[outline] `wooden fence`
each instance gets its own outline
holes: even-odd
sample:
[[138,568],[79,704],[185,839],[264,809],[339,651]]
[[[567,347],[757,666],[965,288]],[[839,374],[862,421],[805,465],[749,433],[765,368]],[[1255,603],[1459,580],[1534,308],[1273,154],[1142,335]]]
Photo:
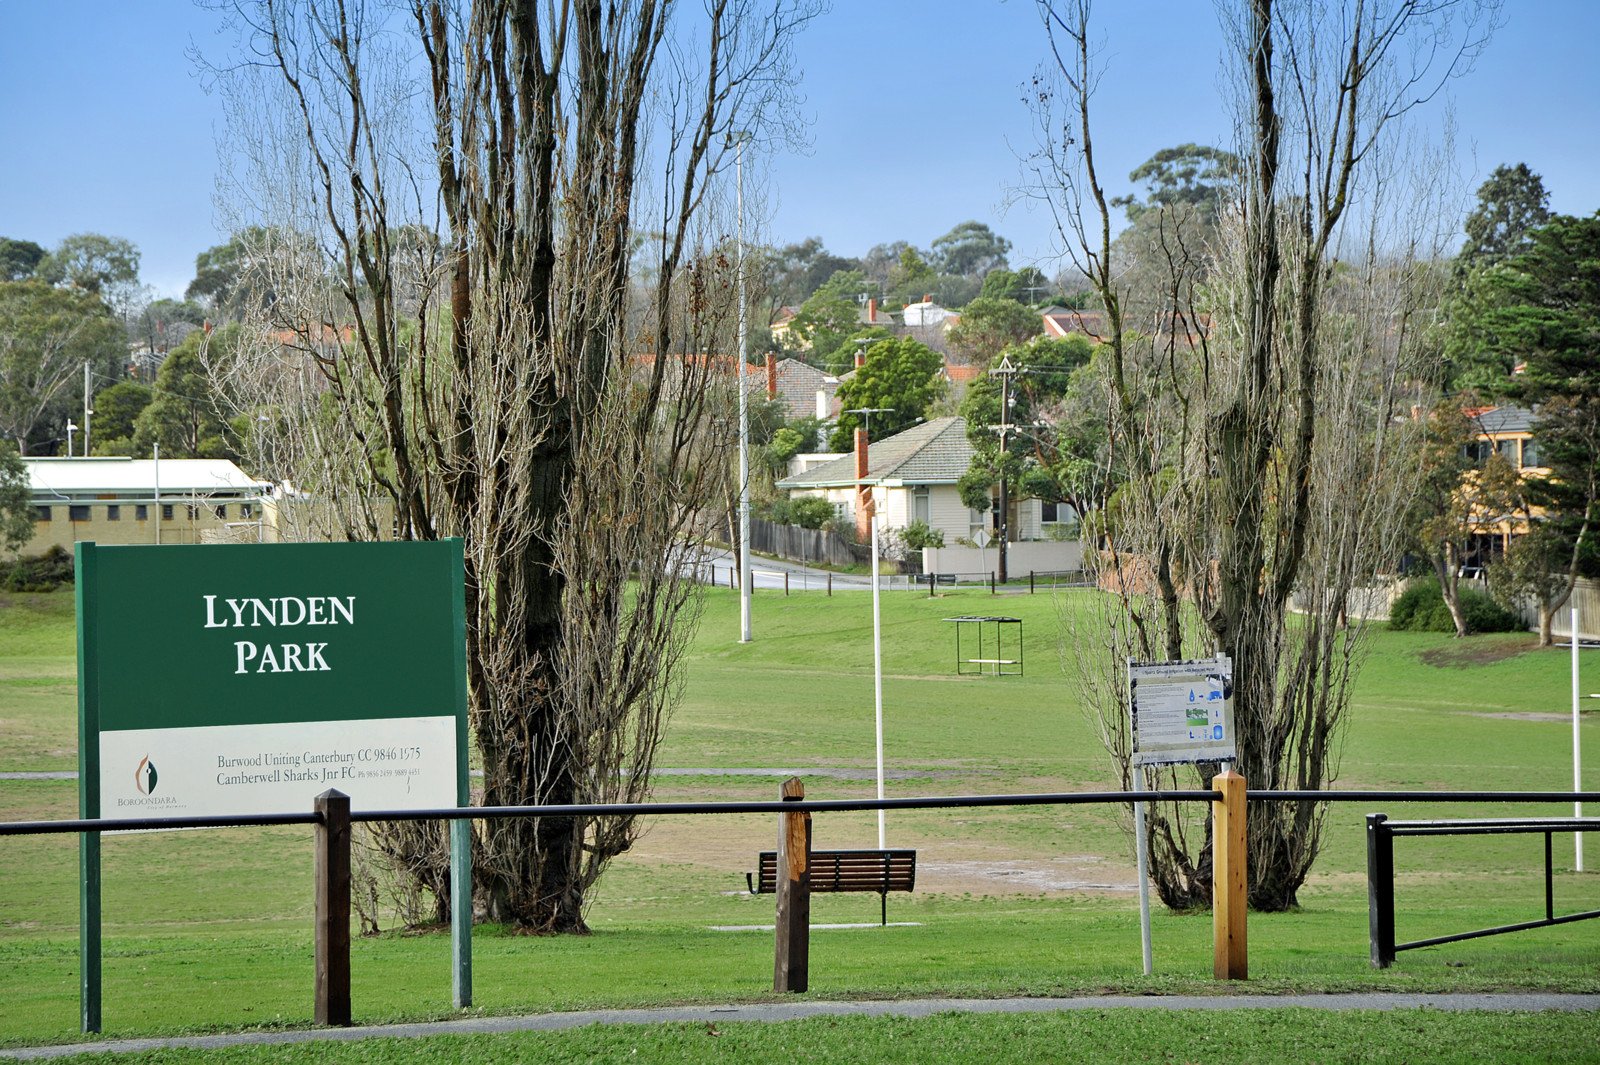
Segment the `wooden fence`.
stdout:
[[870,561],[870,548],[865,545],[858,545],[838,534],[825,530],[814,530],[792,525],[779,524],[752,517],[750,521],[751,548],[754,552],[772,555],[793,561],[824,564],[843,567]]

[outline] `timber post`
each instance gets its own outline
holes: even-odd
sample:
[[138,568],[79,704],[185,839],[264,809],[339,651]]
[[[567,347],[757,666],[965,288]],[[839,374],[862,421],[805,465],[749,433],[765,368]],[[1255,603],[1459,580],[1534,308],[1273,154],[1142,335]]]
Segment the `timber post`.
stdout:
[[[780,813],[779,836],[776,859],[776,914],[774,991],[804,993],[808,987],[809,918],[810,898],[809,854],[811,839],[811,818],[809,812]],[[783,801],[799,801],[804,799],[804,784],[799,777],[791,777],[781,784],[780,796]]]
[[1246,782],[1244,777],[1229,769],[1213,778],[1211,787],[1221,793],[1221,800],[1213,802],[1213,879],[1214,977],[1220,980],[1244,980],[1248,978],[1247,923],[1247,875]]
[[314,880],[315,904],[314,929],[314,1022],[319,1025],[347,1027],[351,1024],[350,956],[351,871],[350,797],[331,789],[315,797],[314,809],[319,818],[315,831]]

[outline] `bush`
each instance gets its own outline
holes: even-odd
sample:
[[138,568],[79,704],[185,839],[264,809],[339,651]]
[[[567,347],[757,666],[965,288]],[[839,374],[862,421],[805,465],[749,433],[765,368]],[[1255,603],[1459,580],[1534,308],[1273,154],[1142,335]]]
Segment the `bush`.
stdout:
[[[1445,603],[1439,581],[1433,578],[1423,578],[1412,581],[1391,606],[1390,627],[1397,630],[1431,632],[1455,632],[1455,624]],[[1463,616],[1469,633],[1518,631],[1523,627],[1520,618],[1475,589],[1463,588],[1459,592]]]
[[926,547],[941,548],[945,546],[943,530],[932,529],[924,520],[916,519],[909,523],[900,534],[908,550],[919,552]]
[[823,497],[813,496],[791,498],[788,507],[788,522],[808,529],[820,529],[835,516],[833,505]]
[[56,544],[40,555],[19,558],[7,563],[0,563],[0,589],[13,592],[50,592],[61,586],[70,586],[74,579],[74,560],[72,554]]

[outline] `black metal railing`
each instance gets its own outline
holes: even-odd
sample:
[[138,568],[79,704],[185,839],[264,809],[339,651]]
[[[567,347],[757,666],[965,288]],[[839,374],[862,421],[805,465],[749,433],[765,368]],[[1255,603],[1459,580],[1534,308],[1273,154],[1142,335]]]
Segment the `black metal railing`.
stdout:
[[[1366,826],[1369,898],[1369,935],[1372,966],[1385,969],[1394,962],[1397,952],[1520,931],[1600,918],[1600,909],[1559,915],[1555,913],[1552,836],[1556,834],[1600,831],[1600,818],[1539,818],[1408,821],[1390,821],[1385,813],[1368,814]],[[1544,842],[1545,917],[1401,943],[1395,941],[1394,842],[1395,837],[1491,835],[1502,834],[1543,834]]]

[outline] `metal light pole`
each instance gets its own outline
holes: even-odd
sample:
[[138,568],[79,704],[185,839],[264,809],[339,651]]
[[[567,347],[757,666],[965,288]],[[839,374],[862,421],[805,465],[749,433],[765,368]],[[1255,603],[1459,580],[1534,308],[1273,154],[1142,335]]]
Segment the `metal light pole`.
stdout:
[[[1573,792],[1582,792],[1581,758],[1580,753],[1579,680],[1579,613],[1577,605],[1573,603],[1570,608],[1572,726]],[[1575,850],[1575,871],[1583,873],[1583,832],[1574,832]],[[1574,801],[1574,818],[1583,817],[1581,801]]]
[[[877,790],[877,798],[881,801],[885,798],[884,743],[882,683],[880,589],[878,534],[878,517],[875,499],[870,505],[870,520],[872,583],[874,669]],[[885,811],[880,807],[877,812],[878,846],[880,850],[886,849]]]
[[74,451],[74,435],[79,427],[69,418],[66,424],[67,442],[66,453],[66,457],[73,457]]
[[86,360],[84,364],[84,389],[83,454],[87,458],[90,454],[90,438],[91,416],[93,412],[91,404],[91,363]]
[[736,192],[738,239],[737,260],[738,338],[738,363],[739,471],[740,488],[739,511],[739,551],[740,643],[751,642],[750,494],[746,373],[747,365],[744,217],[742,193],[742,150],[749,135],[746,131],[734,134],[736,141]]

